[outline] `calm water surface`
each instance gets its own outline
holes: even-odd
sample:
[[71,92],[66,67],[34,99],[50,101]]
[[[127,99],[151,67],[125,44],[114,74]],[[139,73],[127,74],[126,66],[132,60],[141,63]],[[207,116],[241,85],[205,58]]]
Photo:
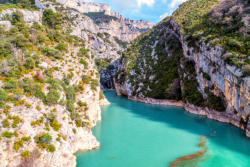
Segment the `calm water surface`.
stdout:
[[208,148],[202,157],[189,161],[193,163],[184,162],[184,166],[219,167],[250,167],[250,139],[247,139],[242,131],[230,125],[220,123],[215,121],[209,120],[203,117],[190,114],[180,108],[154,105],[147,104],[131,101],[123,97],[117,97],[114,91],[107,91],[105,94],[111,105],[102,108],[102,121],[93,129],[93,133],[101,144],[100,150],[78,153],[77,156],[77,167],[167,167],[178,158],[184,156],[194,154],[205,149],[198,146],[200,137],[211,134],[214,134],[206,139],[205,147]]

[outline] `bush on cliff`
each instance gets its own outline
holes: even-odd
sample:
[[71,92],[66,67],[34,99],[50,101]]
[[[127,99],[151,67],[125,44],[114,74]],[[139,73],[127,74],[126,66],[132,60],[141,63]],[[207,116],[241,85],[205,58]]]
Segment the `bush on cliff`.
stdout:
[[56,26],[59,26],[61,24],[62,20],[61,16],[57,13],[53,12],[53,10],[51,9],[45,9],[43,13],[43,19],[42,17],[43,23],[43,24],[49,26],[51,28],[56,28]]
[[6,100],[7,100],[8,96],[8,94],[2,89],[0,89],[0,102],[2,102]]

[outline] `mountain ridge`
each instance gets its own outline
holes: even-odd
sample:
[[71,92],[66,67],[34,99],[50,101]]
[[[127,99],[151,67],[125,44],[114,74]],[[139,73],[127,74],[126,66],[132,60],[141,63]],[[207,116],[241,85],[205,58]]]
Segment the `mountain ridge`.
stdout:
[[[79,0],[57,0],[57,2],[63,4],[65,7],[74,9],[81,13],[85,14],[85,15],[89,16],[88,13],[93,15],[97,15],[97,20],[96,20],[92,18],[98,26],[100,31],[101,32],[105,33],[105,32],[117,37],[121,40],[129,42],[130,41],[137,37],[137,36],[153,27],[154,24],[147,21],[139,20],[131,20],[122,16],[122,15],[112,10],[111,9],[108,5],[104,3],[86,2],[82,2]],[[106,17],[105,19],[105,16],[113,16],[111,17]]]

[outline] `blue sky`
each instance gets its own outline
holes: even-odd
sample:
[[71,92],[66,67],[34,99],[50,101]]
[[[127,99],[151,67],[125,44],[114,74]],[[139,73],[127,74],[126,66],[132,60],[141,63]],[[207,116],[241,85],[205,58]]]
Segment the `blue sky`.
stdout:
[[89,1],[105,3],[111,6],[112,9],[126,17],[135,20],[146,20],[155,23],[159,22],[161,20],[172,13],[178,6],[178,5],[187,0],[82,0],[85,1]]

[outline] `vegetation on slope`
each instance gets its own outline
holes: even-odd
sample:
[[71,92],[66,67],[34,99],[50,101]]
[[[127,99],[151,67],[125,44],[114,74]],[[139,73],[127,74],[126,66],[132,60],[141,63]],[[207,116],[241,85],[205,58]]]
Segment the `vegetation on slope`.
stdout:
[[127,83],[131,84],[132,94],[133,96],[148,97],[159,99],[181,100],[197,106],[207,106],[218,111],[225,111],[223,100],[219,97],[215,96],[210,90],[206,91],[209,97],[205,98],[200,91],[198,82],[196,78],[195,63],[183,57],[183,53],[182,46],[177,37],[171,31],[172,26],[170,22],[170,18],[167,18],[161,22],[150,31],[142,35],[132,42],[127,50],[123,55],[121,62],[125,67],[125,69],[119,71],[116,77],[117,82],[121,84]]
[[94,20],[96,24],[99,24],[103,22],[108,23],[112,20],[117,20],[117,19],[116,17],[107,15],[103,12],[87,12],[89,13],[84,13],[84,14]]
[[197,48],[197,41],[203,40],[211,44],[220,46],[224,48],[227,52],[223,55],[224,60],[229,64],[237,66],[238,68],[242,68],[245,72],[245,73],[249,73],[250,67],[250,58],[249,60],[250,52],[250,38],[249,31],[248,10],[249,2],[242,0],[200,0],[189,0],[181,5],[173,14],[174,19],[182,28],[185,35],[185,39],[189,42],[190,46]]
[[36,9],[35,2],[35,0],[1,0],[0,3],[1,3],[0,8],[0,13],[1,11],[2,10],[12,8],[24,8],[29,9],[33,10],[31,9]]
[[[70,123],[76,125],[76,127],[91,127],[89,119],[85,114],[88,109],[87,103],[83,102],[79,103],[76,98],[76,94],[83,91],[85,85],[89,85],[92,90],[96,91],[99,84],[94,70],[88,71],[90,62],[92,61],[85,46],[85,41],[75,36],[70,35],[68,27],[63,25],[62,19],[64,13],[54,12],[50,9],[45,9],[43,13],[42,24],[34,22],[31,26],[24,21],[22,12],[18,11],[12,13],[4,18],[12,23],[11,29],[7,30],[0,26],[0,70],[1,74],[0,81],[1,85],[0,92],[0,113],[3,120],[1,123],[4,128],[0,135],[0,140],[5,140],[16,137],[13,143],[13,149],[20,152],[21,156],[26,158],[30,155],[29,150],[22,151],[28,142],[26,138],[22,138],[17,130],[19,125],[23,123],[22,119],[10,112],[12,106],[22,106],[28,109],[34,106],[25,100],[32,97],[37,101],[41,101],[42,106],[52,107],[56,104],[66,108],[70,119]],[[49,152],[53,152],[57,149],[52,143],[53,139],[59,141],[61,137],[60,132],[62,125],[58,120],[56,108],[48,112],[46,107],[46,113],[40,118],[31,122],[31,126],[36,127],[44,127],[44,133],[39,134],[35,137],[35,141],[40,149],[44,149]],[[80,75],[81,72],[88,77],[89,82],[86,82],[84,78],[80,81],[78,85],[73,85],[71,81],[75,74]],[[73,67],[67,70],[63,69],[69,63],[82,64],[84,71],[80,71],[75,72]],[[50,129],[57,133],[59,137],[55,139],[50,135]],[[42,112],[44,111],[39,104],[32,109]],[[54,74],[58,72],[64,73],[64,77],[60,79]],[[53,67],[48,67],[50,63]]]

